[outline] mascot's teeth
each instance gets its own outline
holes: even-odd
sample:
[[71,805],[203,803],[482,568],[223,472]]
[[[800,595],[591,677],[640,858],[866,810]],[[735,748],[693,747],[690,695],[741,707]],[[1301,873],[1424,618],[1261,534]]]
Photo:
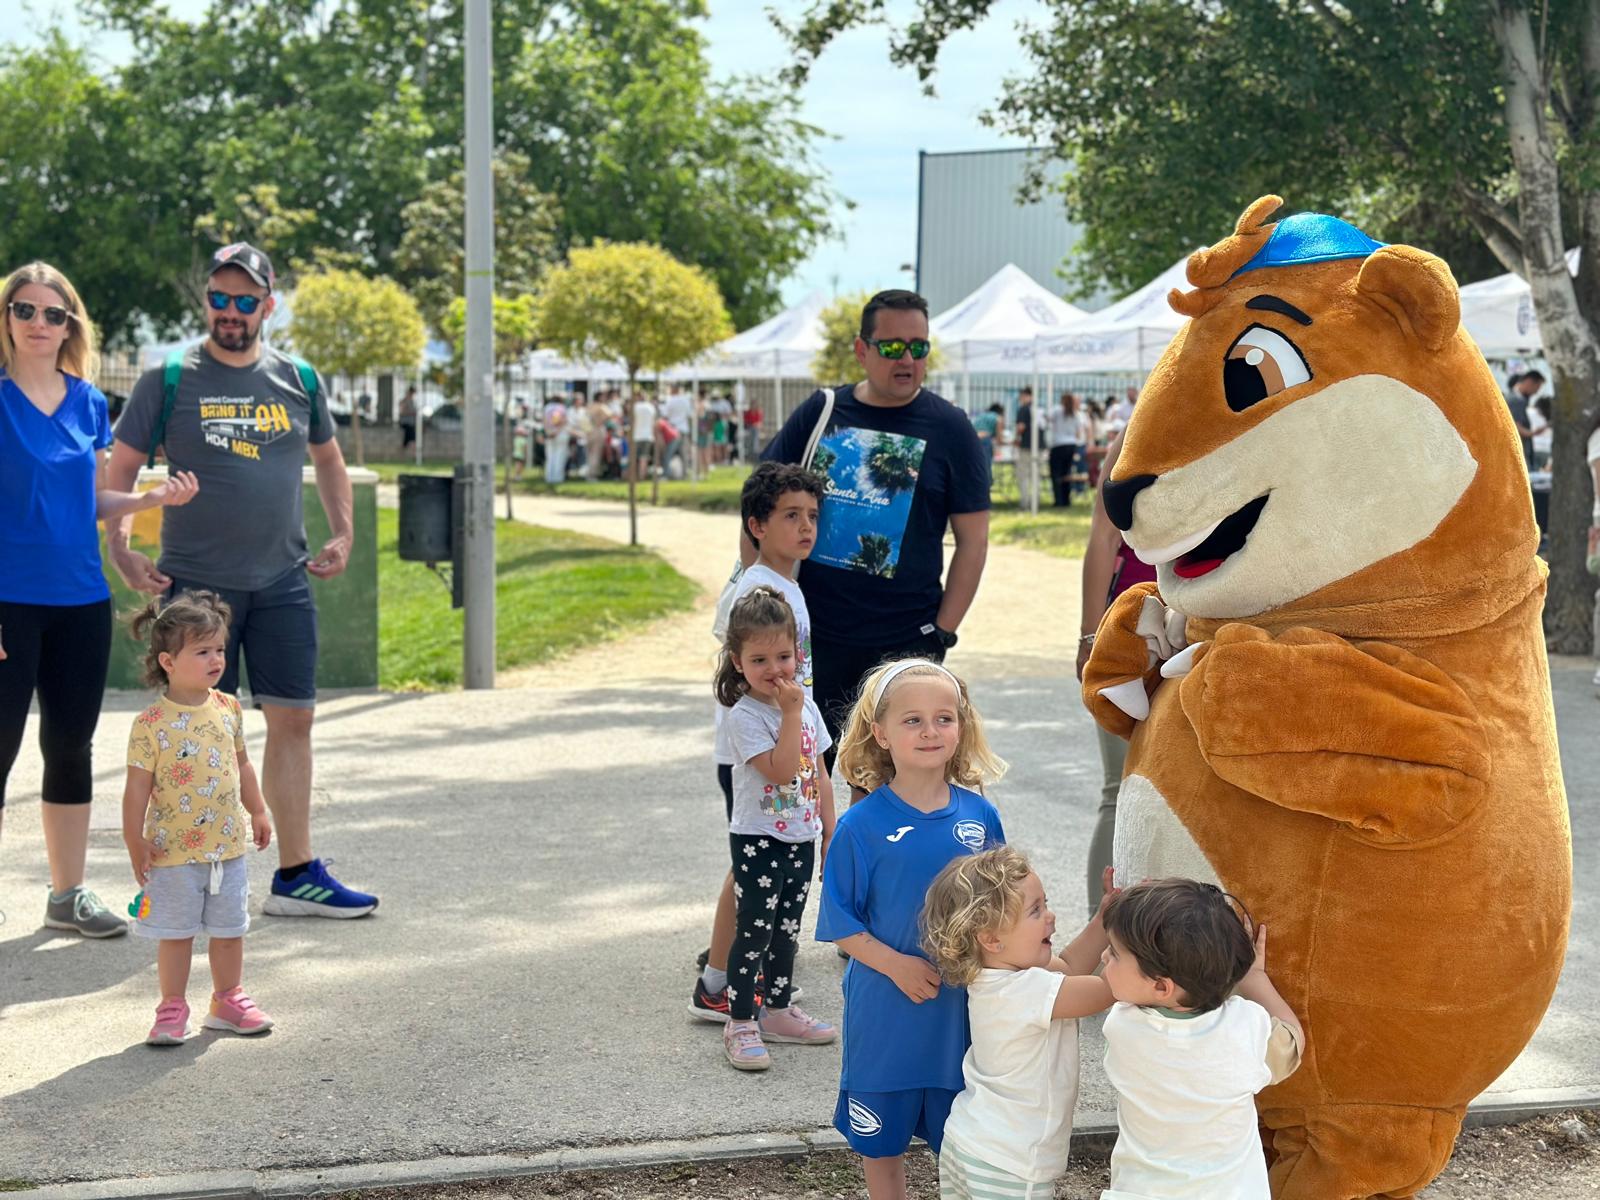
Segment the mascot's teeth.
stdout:
[[1158,566],[1172,561],[1194,549],[1204,542],[1221,524],[1220,520],[1211,525],[1178,542],[1174,543],[1167,547],[1149,551],[1143,550],[1129,542],[1130,546],[1141,561],[1151,566]]

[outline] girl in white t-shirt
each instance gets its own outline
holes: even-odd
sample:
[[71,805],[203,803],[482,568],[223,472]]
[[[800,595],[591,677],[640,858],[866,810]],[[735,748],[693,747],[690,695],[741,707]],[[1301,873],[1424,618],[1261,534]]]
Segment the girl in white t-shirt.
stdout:
[[[924,945],[940,974],[952,986],[965,986],[972,1040],[963,1062],[964,1088],[952,1104],[939,1157],[941,1200],[970,1200],[974,1197],[1041,1198],[1053,1195],[1053,1182],[1065,1171],[1078,1089],[1077,1018],[1109,1009],[1113,997],[1106,983],[1092,974],[1108,944],[1099,912],[1058,957],[1051,948],[1056,923],[1041,882],[1022,853],[1008,845],[951,861],[929,888],[923,915]],[[1105,871],[1108,901],[1111,871]]]
[[[779,591],[758,586],[733,604],[714,685],[718,701],[729,707],[726,725],[733,752],[733,800],[729,831],[735,905],[734,937],[727,964],[725,1054],[735,1069],[764,1071],[772,1064],[764,1042],[830,1043],[838,1031],[792,1004],[793,977],[800,927],[821,840],[824,854],[835,825],[832,790],[822,754],[832,743],[819,711],[795,678],[798,656],[795,616]],[[756,985],[764,975],[765,1002],[758,1004]]]
[[1254,1101],[1255,1094],[1296,1070],[1305,1038],[1298,1021],[1266,974],[1266,926],[1260,926],[1253,942],[1230,897],[1214,885],[1184,878],[1141,883],[1115,895],[1101,909],[1107,937],[1103,977],[1117,1001],[1104,1023],[1106,1075],[1118,1094],[1118,1139],[1111,1159],[1111,1184],[1100,1200],[1269,1200],[1268,1176]]
[[[732,596],[734,602],[758,586],[773,588],[787,601],[795,618],[797,648],[795,677],[811,700],[813,681],[811,622],[803,593],[794,579],[798,563],[809,555],[816,538],[818,513],[825,489],[821,477],[795,464],[760,463],[747,478],[741,490],[741,520],[744,539],[756,552],[756,560],[741,570]],[[733,873],[727,873],[717,904],[710,943],[699,959],[700,972],[691,995],[689,1011],[699,1019],[720,1023],[727,1022],[727,959],[734,933]],[[727,820],[733,817],[733,770],[735,758],[727,727],[728,707],[718,702],[714,709],[714,758],[718,783],[725,801]],[[713,633],[723,639],[727,631],[714,626]],[[798,985],[792,995],[798,999]]]

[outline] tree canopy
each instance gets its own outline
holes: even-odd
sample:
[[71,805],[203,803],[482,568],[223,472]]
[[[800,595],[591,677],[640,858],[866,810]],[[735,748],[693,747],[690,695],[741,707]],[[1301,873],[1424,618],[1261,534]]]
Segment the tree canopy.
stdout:
[[[464,295],[465,260],[463,232],[465,227],[464,173],[457,171],[445,180],[430,183],[403,211],[404,231],[395,259],[399,279],[409,287],[431,328],[445,335],[445,320],[452,303]],[[508,298],[532,293],[546,269],[558,260],[559,206],[553,197],[529,185],[530,165],[525,156],[507,151],[493,159],[495,236],[494,249],[494,279],[497,294]]]
[[[1260,194],[1282,194],[1294,210],[1323,210],[1353,218],[1375,237],[1420,245],[1446,257],[1464,280],[1515,269],[1529,281],[1555,386],[1554,488],[1551,507],[1551,586],[1546,619],[1552,647],[1574,653],[1588,648],[1593,586],[1583,567],[1592,491],[1582,444],[1600,409],[1600,5],[1594,0],[1482,0],[1473,4],[1357,3],[1346,0],[1051,0],[1048,22],[1020,33],[1026,64],[1002,83],[990,121],[1071,165],[1063,184],[1066,212],[1086,230],[1073,259],[1078,278],[1136,286],[1193,246],[1212,243]],[[895,25],[890,57],[931,81],[944,40],[988,16],[993,0],[918,0],[916,19]],[[887,0],[811,0],[799,19],[784,26],[797,52],[796,79],[841,31],[888,20]],[[1583,246],[1576,280],[1565,271],[1564,249]]]
[[[294,291],[288,333],[292,347],[326,374],[354,379],[388,369],[410,371],[419,364],[427,338],[421,314],[409,294],[390,278],[368,278],[349,270],[325,269],[306,273],[299,278]],[[352,429],[356,461],[363,462],[360,404],[352,405]]]
[[[142,0],[86,0],[89,18],[132,39],[135,54],[125,67],[104,76],[58,33],[36,49],[0,56],[0,94],[19,117],[0,132],[0,202],[27,219],[0,230],[0,250],[11,260],[75,250],[90,307],[112,338],[129,335],[141,316],[169,326],[187,317],[184,284],[209,255],[202,227],[245,221],[248,198],[270,183],[283,210],[311,213],[269,249],[284,265],[322,261],[411,280],[441,264],[438,229],[454,216],[429,184],[446,185],[461,169],[463,16],[460,0],[215,0],[198,20],[186,21]],[[651,241],[711,272],[742,325],[775,312],[782,282],[830,231],[833,196],[813,155],[819,131],[799,121],[794,93],[766,80],[713,81],[698,20],[706,15],[702,0],[497,0],[494,19],[496,151],[504,165],[500,199],[518,213],[502,242],[531,247],[517,271],[597,239]],[[77,245],[91,229],[102,272]],[[422,295],[431,321],[449,302]]]
[[[683,264],[661,248],[644,243],[602,243],[572,250],[569,264],[550,271],[538,296],[538,329],[541,341],[571,359],[591,361],[620,360],[626,364],[629,377],[624,426],[632,438],[633,384],[640,371],[659,371],[691,358],[732,334],[733,327],[715,283],[705,271]],[[630,541],[637,544],[636,493],[638,453],[629,472]]]

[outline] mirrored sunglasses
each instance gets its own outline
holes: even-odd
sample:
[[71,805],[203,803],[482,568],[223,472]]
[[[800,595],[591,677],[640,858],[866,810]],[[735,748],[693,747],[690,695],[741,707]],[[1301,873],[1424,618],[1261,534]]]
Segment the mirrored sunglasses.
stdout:
[[11,301],[8,306],[13,316],[20,322],[29,323],[41,312],[47,325],[57,327],[63,326],[72,315],[66,308],[59,306],[47,306],[41,307],[31,302]]
[[919,360],[926,358],[931,349],[931,342],[926,339],[864,339],[865,343],[874,347],[882,358],[896,360],[902,358],[909,349],[912,359]]
[[240,314],[248,316],[254,314],[265,298],[251,294],[237,295],[217,290],[212,290],[207,293],[208,303],[213,310],[220,312],[227,311],[231,302]]

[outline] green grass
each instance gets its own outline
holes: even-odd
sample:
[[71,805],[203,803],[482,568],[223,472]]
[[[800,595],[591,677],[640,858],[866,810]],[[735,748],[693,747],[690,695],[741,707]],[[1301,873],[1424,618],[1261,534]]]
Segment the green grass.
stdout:
[[[748,472],[743,466],[716,467],[700,482],[661,480],[660,504],[713,513],[738,513],[741,487]],[[569,497],[625,502],[627,497],[626,481],[586,481],[572,479],[557,487],[546,484],[534,468],[516,484],[520,492],[538,495],[557,494]],[[419,468],[414,463],[394,462],[368,462],[366,466],[377,473],[383,482],[394,482],[401,473],[449,475],[453,467],[447,463],[425,463]],[[650,504],[651,481],[639,482],[637,496],[641,504]],[[496,473],[497,486],[503,495],[503,474],[498,467]]]
[[36,1189],[38,1185],[25,1179],[12,1179],[0,1178],[0,1192],[19,1192]]
[[[497,520],[496,659],[498,669],[535,665],[692,605],[698,587],[653,553],[592,536]],[[450,591],[423,564],[400,561],[396,553],[398,514],[395,509],[378,509],[379,574],[379,682],[387,690],[443,689],[460,683],[462,652],[462,611],[450,608]]]
[[1087,544],[1090,522],[1089,503],[1081,496],[1072,508],[1042,507],[1036,517],[1011,502],[996,504],[991,515],[990,539],[993,544],[1016,545],[1040,551],[1061,558],[1082,559]]

